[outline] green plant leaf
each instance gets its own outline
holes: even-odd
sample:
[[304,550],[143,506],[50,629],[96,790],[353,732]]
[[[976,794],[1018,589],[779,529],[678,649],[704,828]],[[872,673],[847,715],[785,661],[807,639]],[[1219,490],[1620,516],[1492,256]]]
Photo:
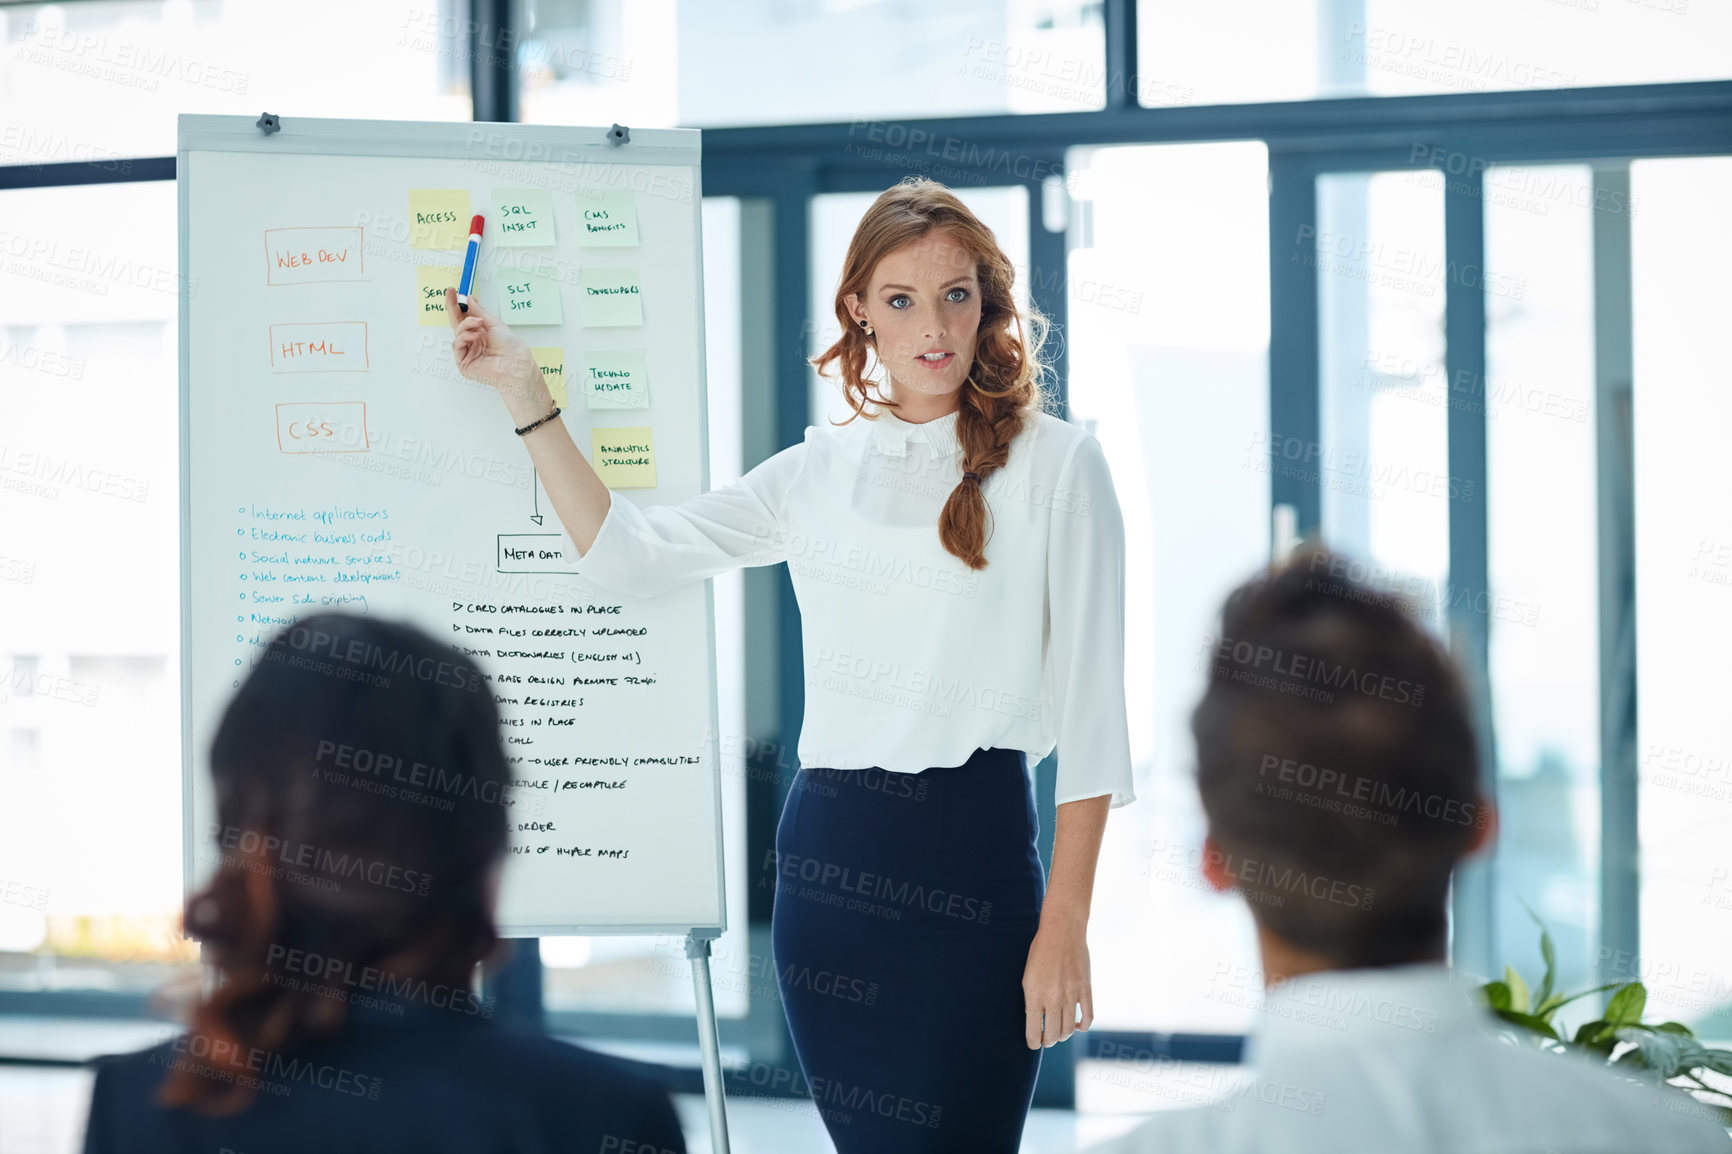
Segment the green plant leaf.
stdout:
[[1541,933],[1540,949],[1545,965],[1545,972],[1538,992],[1532,1001],[1537,1008],[1534,1012],[1543,1015],[1547,1012],[1546,1004],[1551,998],[1555,989],[1556,959],[1555,946],[1548,929],[1542,919],[1522,899],[1522,905],[1532,920],[1540,927]]
[[1619,1055],[1613,1064],[1628,1064],[1653,1070],[1663,1081],[1672,1078],[1691,1066],[1690,1040],[1674,1034],[1654,1032],[1644,1028],[1622,1027],[1614,1030],[1614,1036],[1619,1041],[1631,1043],[1634,1048]]
[[1524,980],[1512,966],[1505,965],[1505,981],[1510,993],[1510,1010],[1520,1013],[1528,1013],[1530,1009],[1530,992]]
[[1579,999],[1598,993],[1616,988],[1622,983],[1610,982],[1567,996],[1560,994],[1556,995],[1551,999],[1553,1011]]
[[1562,1041],[1550,1023],[1544,1019],[1531,1014],[1510,1010],[1496,1010],[1497,1016],[1504,1020],[1555,1041]]
[[1702,1048],[1698,1064],[1703,1068],[1725,1076],[1732,1077],[1732,1051],[1721,1049],[1714,1049]]
[[[1610,982],[1570,995],[1555,990],[1556,950],[1546,925],[1523,900],[1523,906],[1541,930],[1541,954],[1547,969],[1537,991],[1531,991],[1515,967],[1506,964],[1502,981],[1488,981],[1479,987],[1479,995],[1499,1019],[1557,1045],[1541,1047],[1567,1052],[1585,1050],[1598,1054],[1626,1077],[1681,1093],[1708,1090],[1701,1077],[1708,1072],[1732,1078],[1732,1050],[1706,1048],[1687,1025],[1673,1020],[1650,1025],[1641,1021],[1648,998],[1643,982]],[[1564,1041],[1551,1019],[1556,1010],[1572,1002],[1604,991],[1612,991],[1603,1016],[1578,1027],[1570,1041]],[[1732,1108],[1715,1101],[1699,1101],[1731,1129]],[[1732,1098],[1732,1094],[1714,1088],[1713,1093],[1722,1099]]]
[[1657,1036],[1678,1039],[1682,1071],[1697,1070],[1707,1065],[1710,1052],[1693,1037],[1686,1037],[1666,1033]]
[[1616,991],[1608,1003],[1605,1013],[1606,1020],[1620,1026],[1630,1025],[1639,1023],[1646,1001],[1646,990],[1641,982],[1631,982]]

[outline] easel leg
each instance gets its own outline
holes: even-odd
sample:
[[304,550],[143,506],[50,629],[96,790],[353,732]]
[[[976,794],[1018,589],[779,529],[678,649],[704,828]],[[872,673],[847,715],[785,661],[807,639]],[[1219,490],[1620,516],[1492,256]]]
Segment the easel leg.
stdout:
[[709,962],[711,951],[710,938],[689,934],[686,939],[686,955],[690,962],[695,990],[705,1093],[709,1114],[713,1154],[730,1154],[717,1018],[715,1012]]

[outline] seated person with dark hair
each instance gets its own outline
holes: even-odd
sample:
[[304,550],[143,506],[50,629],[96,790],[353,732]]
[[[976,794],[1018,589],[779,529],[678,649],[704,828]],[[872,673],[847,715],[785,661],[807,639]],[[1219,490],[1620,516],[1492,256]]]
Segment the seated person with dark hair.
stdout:
[[1262,975],[1243,975],[1266,991],[1247,1043],[1250,1085],[1218,1105],[1164,1112],[1101,1151],[1116,1154],[1239,1154],[1250,1151],[1316,1154],[1486,1152],[1508,1154],[1619,1154],[1732,1150],[1724,1130],[1684,1096],[1639,1086],[1577,1058],[1508,1043],[1471,983],[1446,965],[1450,880],[1458,861],[1488,844],[1496,825],[1480,786],[1480,760],[1464,683],[1443,648],[1387,593],[1349,581],[1338,558],[1309,549],[1288,564],[1237,589],[1225,605],[1206,690],[1192,717],[1198,784],[1207,825],[1202,868],[1216,891],[1238,890],[1248,903],[1261,947]]
[[[665,1090],[607,1057],[493,1021],[493,1006],[472,993],[473,969],[500,946],[493,912],[508,841],[510,776],[491,685],[474,666],[417,628],[355,616],[322,613],[278,633],[228,705],[211,746],[220,861],[206,888],[187,900],[186,932],[202,941],[219,981],[195,1006],[188,1032],[152,1049],[99,1062],[84,1147],[89,1154],[167,1151],[307,1152],[684,1152],[680,1126]],[[412,767],[404,776],[439,784],[415,790],[393,787],[385,765]],[[361,661],[362,680],[331,654],[385,654],[389,661]]]

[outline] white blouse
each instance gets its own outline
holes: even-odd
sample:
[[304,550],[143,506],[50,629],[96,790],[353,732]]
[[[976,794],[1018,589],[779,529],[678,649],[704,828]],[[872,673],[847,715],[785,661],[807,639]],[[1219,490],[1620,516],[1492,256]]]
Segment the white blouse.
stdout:
[[941,546],[938,515],[962,474],[955,412],[918,425],[883,410],[843,426],[808,427],[803,443],[782,450],[730,483],[677,504],[641,507],[615,490],[594,544],[576,565],[579,575],[610,593],[646,597],[738,567],[787,562],[801,613],[806,705],[797,754],[804,767],[912,772],[964,764],[976,748],[1024,749],[1033,764],[1058,748],[1057,803],[1110,794],[1114,808],[1134,800],[1124,684],[1125,547],[1123,521],[1103,451],[1093,435],[1044,413],[1035,413],[1011,446],[1007,463],[982,483],[990,513],[985,570],[972,570]]

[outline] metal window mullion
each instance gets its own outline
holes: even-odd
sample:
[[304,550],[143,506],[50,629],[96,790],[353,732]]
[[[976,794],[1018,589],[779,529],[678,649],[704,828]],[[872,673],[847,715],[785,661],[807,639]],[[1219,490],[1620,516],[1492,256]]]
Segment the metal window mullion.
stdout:
[[[1065,230],[1048,230],[1044,185],[1038,181],[1026,184],[1026,204],[1029,251],[1029,301],[1045,317],[1050,327],[1043,355],[1050,368],[1053,385],[1048,412],[1061,419],[1069,419],[1068,352],[1068,244]],[[1075,1080],[1079,1046],[1067,1045],[1045,1049],[1033,1097],[1034,1107],[1074,1110],[1076,1097]],[[1038,827],[1038,849],[1046,869],[1050,872],[1056,820],[1056,793],[1057,755],[1056,750],[1032,767]],[[1053,162],[1050,171],[1062,176],[1062,161]]]
[[1138,57],[1138,0],[1104,0],[1104,53],[1106,80],[1105,102],[1108,108],[1136,108],[1139,104],[1137,77]]
[[[1593,252],[1601,794],[1599,981],[1629,981],[1636,975],[1639,946],[1639,854],[1637,752],[1636,584],[1633,453],[1633,307],[1631,218],[1624,212],[1594,211]],[[1631,204],[1629,166],[1596,166],[1593,171],[1594,205]]]
[[1283,468],[1283,445],[1293,441],[1312,450],[1300,456],[1316,459],[1321,453],[1319,302],[1315,248],[1317,203],[1316,178],[1310,166],[1294,155],[1269,152],[1269,190],[1270,328],[1268,378],[1269,401],[1269,460],[1271,508],[1288,505],[1295,513],[1295,531],[1304,538],[1322,530],[1322,508],[1319,469]]
[[470,0],[471,19],[466,24],[464,42],[470,65],[472,117],[475,122],[516,122],[520,119],[519,80],[515,64],[514,47],[519,41],[522,30],[519,26],[522,14],[516,0]]
[[46,164],[0,164],[0,191],[95,184],[116,184],[176,180],[177,156],[159,157],[122,158],[83,162],[65,162]]
[[[1489,535],[1487,472],[1487,413],[1484,405],[1447,405],[1448,533],[1448,580],[1444,598],[1451,651],[1466,680],[1478,739],[1483,797],[1495,804],[1498,773],[1489,666],[1489,613],[1484,611],[1489,580]],[[1483,173],[1444,180],[1445,269],[1445,378],[1452,395],[1459,384],[1473,397],[1486,395],[1486,296]],[[1452,895],[1453,924],[1452,957],[1457,968],[1483,975],[1499,973],[1494,911],[1496,856],[1485,853],[1462,863],[1456,871]]]

